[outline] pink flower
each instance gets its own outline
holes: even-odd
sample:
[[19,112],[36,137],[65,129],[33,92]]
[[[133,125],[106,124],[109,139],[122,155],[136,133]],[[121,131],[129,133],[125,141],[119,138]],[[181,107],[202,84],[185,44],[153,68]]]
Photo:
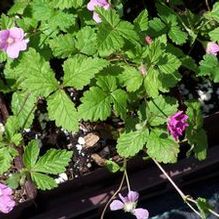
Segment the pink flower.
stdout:
[[129,191],[128,195],[125,197],[123,197],[120,193],[119,196],[121,200],[115,200],[110,204],[110,208],[112,211],[119,210],[123,209],[125,212],[129,212],[136,216],[137,219],[148,219],[149,215],[149,213],[146,209],[140,208],[136,208],[137,203],[139,196],[139,194],[138,193],[133,191]]
[[145,38],[145,42],[149,45],[153,42],[152,38],[150,36],[146,36]]
[[97,22],[95,23],[99,23],[101,22],[101,18],[99,16],[95,11],[94,13],[95,7],[101,7],[105,9],[106,10],[108,10],[110,7],[110,5],[107,0],[89,0],[91,1],[87,4],[87,8],[89,11],[93,11],[93,19]]
[[180,111],[176,113],[168,118],[168,120],[167,127],[170,133],[174,138],[176,140],[178,140],[179,137],[183,135],[184,130],[189,126],[187,122],[185,121],[189,118],[188,117],[187,115],[182,112],[184,111]]
[[13,209],[15,205],[15,201],[12,198],[12,189],[3,184],[0,183],[0,211],[4,213],[8,213]]
[[4,30],[0,31],[0,49],[6,52],[9,57],[15,59],[13,58],[17,58],[19,56],[19,52],[27,49],[27,46],[28,40],[23,38],[25,35],[23,29],[15,27],[12,28],[7,30]]
[[208,42],[206,50],[206,53],[211,54],[215,56],[217,56],[217,54],[219,51],[219,45],[216,43],[212,42]]

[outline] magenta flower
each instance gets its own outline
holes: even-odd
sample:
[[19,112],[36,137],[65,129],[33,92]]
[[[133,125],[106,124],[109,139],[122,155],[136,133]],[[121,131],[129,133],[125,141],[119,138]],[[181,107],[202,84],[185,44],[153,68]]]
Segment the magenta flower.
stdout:
[[219,45],[216,43],[212,42],[208,42],[207,46],[206,51],[208,54],[213,54],[211,55],[217,56],[217,54],[219,51]]
[[12,197],[12,189],[1,183],[0,184],[0,211],[4,213],[8,213],[14,208],[15,204],[15,202]]
[[187,115],[182,112],[184,111],[180,111],[176,113],[168,118],[167,127],[170,133],[174,138],[176,140],[178,140],[179,137],[183,135],[184,130],[189,126],[187,122],[185,121],[189,118],[188,117]]
[[146,36],[145,38],[145,42],[149,45],[153,42],[152,38],[150,36]]
[[95,7],[101,7],[105,9],[105,10],[109,10],[110,6],[110,5],[107,0],[89,0],[91,1],[87,4],[87,8],[89,11],[93,11],[93,19],[97,22],[95,23],[99,23],[101,22],[101,18],[99,16],[95,11],[94,13]]
[[138,193],[133,191],[129,191],[128,195],[125,197],[123,197],[120,193],[119,196],[121,200],[115,200],[110,204],[110,208],[112,211],[124,209],[123,210],[126,212],[132,213],[132,214],[136,216],[137,219],[148,219],[149,215],[149,213],[146,209],[140,208],[136,208],[137,203],[139,196],[139,194]]
[[25,34],[24,33],[23,29],[15,27],[12,28],[7,30],[4,30],[0,31],[0,49],[6,52],[9,57],[15,59],[13,58],[17,58],[19,56],[19,52],[22,51],[26,50],[27,48],[28,39],[24,39]]

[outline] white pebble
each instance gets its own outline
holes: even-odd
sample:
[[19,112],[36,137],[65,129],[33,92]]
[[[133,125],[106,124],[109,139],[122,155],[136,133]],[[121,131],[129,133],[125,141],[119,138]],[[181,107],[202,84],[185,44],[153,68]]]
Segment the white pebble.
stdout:
[[87,163],[87,167],[90,168],[92,167],[92,164],[91,163]]
[[4,125],[1,123],[0,124],[0,133],[4,133],[5,129]]
[[81,151],[82,149],[82,145],[78,144],[76,144],[76,147],[78,151]]
[[79,137],[78,139],[78,143],[81,145],[84,145],[85,143],[85,141],[83,137]]
[[66,173],[62,173],[58,175],[60,176],[59,177],[63,179],[65,181],[69,180],[68,179],[68,177]]

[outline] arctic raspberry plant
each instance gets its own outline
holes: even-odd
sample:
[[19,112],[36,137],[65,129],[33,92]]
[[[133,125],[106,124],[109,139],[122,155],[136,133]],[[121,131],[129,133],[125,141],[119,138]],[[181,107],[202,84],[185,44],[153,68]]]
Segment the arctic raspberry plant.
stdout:
[[[11,114],[7,119],[4,130],[0,132],[0,175],[10,170],[15,160],[21,157],[21,166],[6,182],[9,186],[15,189],[29,181],[38,188],[44,190],[58,186],[52,176],[64,171],[72,157],[72,152],[53,148],[40,155],[41,142],[36,140],[26,141],[23,136],[24,129],[31,129],[35,121],[41,112],[37,111],[38,104],[43,101],[46,105],[46,113],[49,121],[53,121],[58,128],[76,134],[82,122],[99,123],[116,118],[123,124],[121,130],[117,134],[117,152],[123,159],[129,159],[142,151],[156,161],[163,163],[173,163],[177,162],[181,141],[186,141],[192,146],[188,154],[202,161],[207,155],[207,135],[202,127],[203,123],[200,105],[196,100],[183,100],[178,94],[178,85],[182,79],[182,74],[185,69],[191,73],[192,77],[199,77],[208,78],[217,84],[219,80],[218,73],[219,31],[218,27],[219,19],[219,3],[214,4],[211,11],[207,11],[201,15],[193,13],[184,7],[181,1],[172,2],[168,4],[164,1],[156,1],[156,16],[151,16],[150,9],[144,8],[133,21],[128,21],[123,17],[123,1],[93,0],[89,1],[85,0],[17,0],[7,13],[1,15],[0,24],[0,49],[1,73],[0,90],[10,101],[9,105]],[[203,56],[200,60],[190,55],[194,45],[197,41],[202,43]],[[106,163],[110,169],[120,169],[118,165],[112,161]],[[73,90],[75,97],[71,98],[68,92],[69,87]],[[177,8],[179,3],[185,10]],[[128,211],[133,213],[135,208]]]

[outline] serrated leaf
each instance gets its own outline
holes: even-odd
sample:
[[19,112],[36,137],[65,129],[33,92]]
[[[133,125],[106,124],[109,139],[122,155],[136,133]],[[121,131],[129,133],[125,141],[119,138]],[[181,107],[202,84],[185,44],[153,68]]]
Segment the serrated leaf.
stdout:
[[152,68],[151,67],[148,71],[146,76],[144,80],[144,86],[147,93],[149,97],[157,97],[159,94],[160,82],[158,78],[159,74],[159,71],[156,69]]
[[84,119],[82,120],[88,121],[86,120],[95,121],[100,120],[102,121],[109,117],[111,113],[111,98],[110,94],[105,93],[101,88],[97,87],[91,87],[90,90],[85,92],[84,95],[81,99],[82,104],[79,107],[78,112],[79,110],[79,116]]
[[120,166],[115,162],[111,160],[107,160],[106,162],[106,166],[109,171],[113,173],[115,173],[119,171],[120,170]]
[[161,72],[166,73],[164,74],[169,74],[176,71],[180,67],[181,63],[179,59],[175,56],[169,53],[166,53],[166,54],[162,56],[162,57],[159,61],[157,65]]
[[114,107],[115,113],[123,119],[125,120],[127,112],[127,103],[128,97],[127,93],[124,90],[119,89],[115,90],[115,91],[111,93],[112,99],[112,100]]
[[123,47],[124,43],[123,37],[120,36],[119,32],[116,28],[118,25],[120,21],[119,17],[114,10],[106,10],[99,8],[95,9],[103,21],[102,22],[99,26],[99,30],[97,34],[97,43],[98,51],[101,56],[107,56]]
[[32,179],[35,183],[38,189],[45,190],[50,190],[58,186],[57,185],[57,184],[53,178],[48,176],[47,175],[35,172],[31,172],[31,177]]
[[48,115],[50,119],[51,120],[55,120],[57,126],[60,127],[61,127],[69,131],[77,131],[78,129],[78,115],[76,110],[74,104],[65,93],[64,91],[60,90],[58,90],[48,98],[47,102],[48,108],[47,106],[48,111]]
[[71,151],[63,150],[50,149],[41,157],[40,157],[36,164],[32,167],[32,172],[38,172],[50,174],[58,174],[64,172],[66,167],[70,161],[72,156],[72,152]]
[[67,60],[66,60],[63,66],[64,72],[64,86],[70,86],[76,88],[80,90],[86,85],[89,84],[90,80],[101,70],[108,65],[108,62],[105,60],[97,58],[86,57],[82,56],[76,56]]
[[8,15],[13,15],[18,14],[22,15],[27,6],[28,6],[29,2],[30,1],[24,0],[18,0],[15,2],[14,3],[8,12]]
[[50,19],[54,14],[55,12],[53,8],[51,8],[47,1],[48,0],[33,0],[32,5],[32,10],[33,18],[39,21],[42,21]]
[[137,30],[142,31],[146,31],[148,28],[148,12],[145,8],[138,16],[134,21],[134,24],[137,29]]
[[0,148],[0,173],[1,175],[5,172],[11,167],[11,163],[13,159],[7,147],[2,147],[4,148]]
[[208,203],[206,199],[202,198],[199,197],[196,201],[197,201],[197,204],[196,204],[201,214],[201,218],[204,219],[206,219],[208,216],[210,212],[209,213],[209,209],[212,209],[212,206]]
[[168,35],[172,41],[178,45],[181,45],[185,43],[187,39],[188,35],[184,32],[183,32],[179,26],[171,26],[170,31],[169,29]]
[[212,11],[209,13],[211,18],[212,18],[216,21],[219,22],[219,2],[216,2],[213,6]]
[[149,21],[149,25],[148,34],[152,37],[156,37],[161,35],[167,32],[167,29],[165,25],[161,20],[161,19],[155,17],[154,19],[153,17],[153,19]]
[[159,162],[168,163],[173,163],[177,162],[177,158],[179,151],[179,146],[174,140],[171,136],[168,136],[167,132],[164,131],[160,129],[153,129],[150,133],[148,139],[146,147],[147,147],[147,151],[148,155]]
[[17,134],[17,133],[20,128],[18,120],[19,119],[15,116],[12,116],[8,117],[8,118],[6,122],[5,127],[6,138],[10,141],[15,134]]
[[7,15],[3,14],[2,13],[0,21],[0,25],[1,29],[9,29],[13,27],[14,25],[14,18],[8,17]]
[[11,175],[10,175],[8,179],[6,181],[7,185],[11,188],[13,189],[17,189],[19,187],[21,175],[20,173],[15,173]]
[[34,117],[34,112],[33,107],[34,107],[37,100],[37,99],[33,94],[26,92],[20,92],[18,91],[13,93],[11,104],[13,113],[18,119],[20,127],[29,128],[31,125],[33,121]]
[[39,143],[37,140],[33,140],[28,143],[28,144],[25,148],[23,156],[23,162],[26,168],[27,167],[30,171],[31,169],[35,165],[39,155],[40,150]]
[[51,92],[55,91],[58,87],[58,83],[56,79],[55,80],[55,75],[48,62],[47,62],[33,49],[29,49],[29,51],[24,53],[19,65],[15,68],[15,72],[16,70],[18,74],[20,74],[23,79],[21,86],[29,91],[34,93],[34,95],[47,97]]
[[210,32],[209,33],[209,34],[211,41],[218,41],[219,43],[219,27],[216,28]]
[[164,97],[160,95],[156,98],[155,98],[147,103],[146,114],[147,114],[148,122],[151,126],[156,126],[161,125],[167,122],[167,117],[177,112],[178,105],[175,99],[173,98],[168,97]]
[[82,6],[84,1],[82,0],[47,0],[50,2],[51,6],[55,7],[53,8],[58,8],[62,10],[64,9],[68,9],[74,7],[74,8],[78,8]]
[[117,25],[116,30],[118,31],[119,35],[133,43],[135,43],[139,41],[140,40],[135,30],[134,31],[134,26],[130,23],[126,21],[122,21]]
[[219,82],[219,63],[217,57],[213,55],[205,54],[207,55],[204,55],[203,59],[200,63],[199,69],[199,73],[197,73],[201,76],[210,76],[210,77],[215,83]]
[[79,31],[76,36],[76,47],[81,53],[89,55],[93,55],[96,52],[97,48],[97,36],[93,28],[86,26]]
[[49,41],[50,49],[51,47],[54,56],[60,58],[65,58],[76,52],[75,44],[75,40],[73,36],[70,34],[66,34],[64,35],[60,35],[56,37]]
[[143,130],[133,131],[132,131],[128,133],[124,133],[118,138],[117,142],[117,146],[116,146],[118,154],[123,157],[132,157],[137,154],[140,150],[142,150],[147,141],[149,133],[148,129],[141,129]]
[[140,71],[135,68],[126,66],[128,67],[124,67],[124,71],[119,77],[119,78],[126,87],[127,91],[132,92],[134,92],[139,89],[143,82],[143,77],[140,72]]

